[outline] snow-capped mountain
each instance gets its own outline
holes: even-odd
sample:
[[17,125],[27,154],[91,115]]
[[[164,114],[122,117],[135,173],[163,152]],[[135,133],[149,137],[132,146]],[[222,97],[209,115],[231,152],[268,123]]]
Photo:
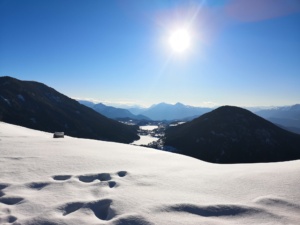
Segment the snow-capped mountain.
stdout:
[[197,116],[199,116],[203,114],[212,110],[211,108],[206,108],[189,106],[179,103],[173,104],[175,105],[164,103],[161,103],[153,105],[151,107],[142,112],[142,115],[144,115],[148,117],[153,120],[177,120],[184,119],[188,117]]

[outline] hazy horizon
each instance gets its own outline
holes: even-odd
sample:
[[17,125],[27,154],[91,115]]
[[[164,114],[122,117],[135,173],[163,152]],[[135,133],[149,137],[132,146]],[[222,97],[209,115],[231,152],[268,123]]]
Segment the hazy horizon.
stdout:
[[[196,105],[191,105],[187,104],[184,102],[166,102],[162,101],[147,105],[141,104],[134,102],[116,102],[102,101],[97,99],[70,97],[73,99],[79,101],[86,101],[91,102],[95,104],[101,103],[108,106],[118,107],[122,108],[122,106],[125,108],[133,108],[138,107],[143,108],[147,108],[163,103],[171,105],[174,105],[178,103],[189,106],[198,107],[215,108],[227,105],[226,103],[222,105],[215,105],[211,103],[210,102]],[[282,107],[286,107],[290,106],[297,105],[300,103],[296,102],[295,103],[287,105],[255,105],[251,106],[243,105],[232,105],[230,106],[235,106],[243,108],[263,108]]]
[[299,89],[300,79],[300,2],[296,0],[252,0],[188,1],[178,0],[170,1],[122,0],[109,1],[31,0],[26,1],[0,0],[0,76],[9,76],[24,80],[34,80],[45,84],[72,98],[93,99],[106,104],[128,104],[148,106],[162,102],[173,104],[180,102],[187,105],[209,107],[232,105],[243,107],[282,106],[300,103],[300,93]]

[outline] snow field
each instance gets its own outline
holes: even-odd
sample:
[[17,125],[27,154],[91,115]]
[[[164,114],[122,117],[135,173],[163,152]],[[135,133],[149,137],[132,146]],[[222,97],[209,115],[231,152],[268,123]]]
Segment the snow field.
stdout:
[[136,146],[68,137],[61,139],[52,139],[53,134],[42,132],[0,122],[0,224],[99,224],[120,225],[130,224],[134,225],[151,224],[194,224],[222,225],[227,224],[299,224],[300,218],[300,161],[274,163],[222,165],[212,164],[188,157],[172,153],[164,152]]

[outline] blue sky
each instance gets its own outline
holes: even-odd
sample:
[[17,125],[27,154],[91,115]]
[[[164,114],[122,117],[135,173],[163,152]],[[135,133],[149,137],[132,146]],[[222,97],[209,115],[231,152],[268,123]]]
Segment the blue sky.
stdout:
[[[32,80],[42,82],[71,97],[86,99],[96,99],[105,103],[126,103],[149,105],[161,102],[175,103],[180,102],[194,106],[209,105],[267,106],[274,105],[290,105],[300,102],[300,0],[213,0],[200,1],[120,0],[116,1],[94,0],[79,1],[75,0],[29,0],[25,1],[9,0],[0,0],[0,76],[10,76],[23,80]],[[174,29],[181,26],[188,26],[191,33],[191,47],[181,55],[172,51],[167,40]]]

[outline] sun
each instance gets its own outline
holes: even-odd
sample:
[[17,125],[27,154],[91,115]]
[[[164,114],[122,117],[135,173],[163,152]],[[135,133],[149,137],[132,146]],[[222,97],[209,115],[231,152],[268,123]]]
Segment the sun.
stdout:
[[184,52],[190,47],[191,43],[191,36],[188,30],[184,29],[175,29],[171,34],[169,38],[169,43],[172,50],[177,53],[182,53]]

